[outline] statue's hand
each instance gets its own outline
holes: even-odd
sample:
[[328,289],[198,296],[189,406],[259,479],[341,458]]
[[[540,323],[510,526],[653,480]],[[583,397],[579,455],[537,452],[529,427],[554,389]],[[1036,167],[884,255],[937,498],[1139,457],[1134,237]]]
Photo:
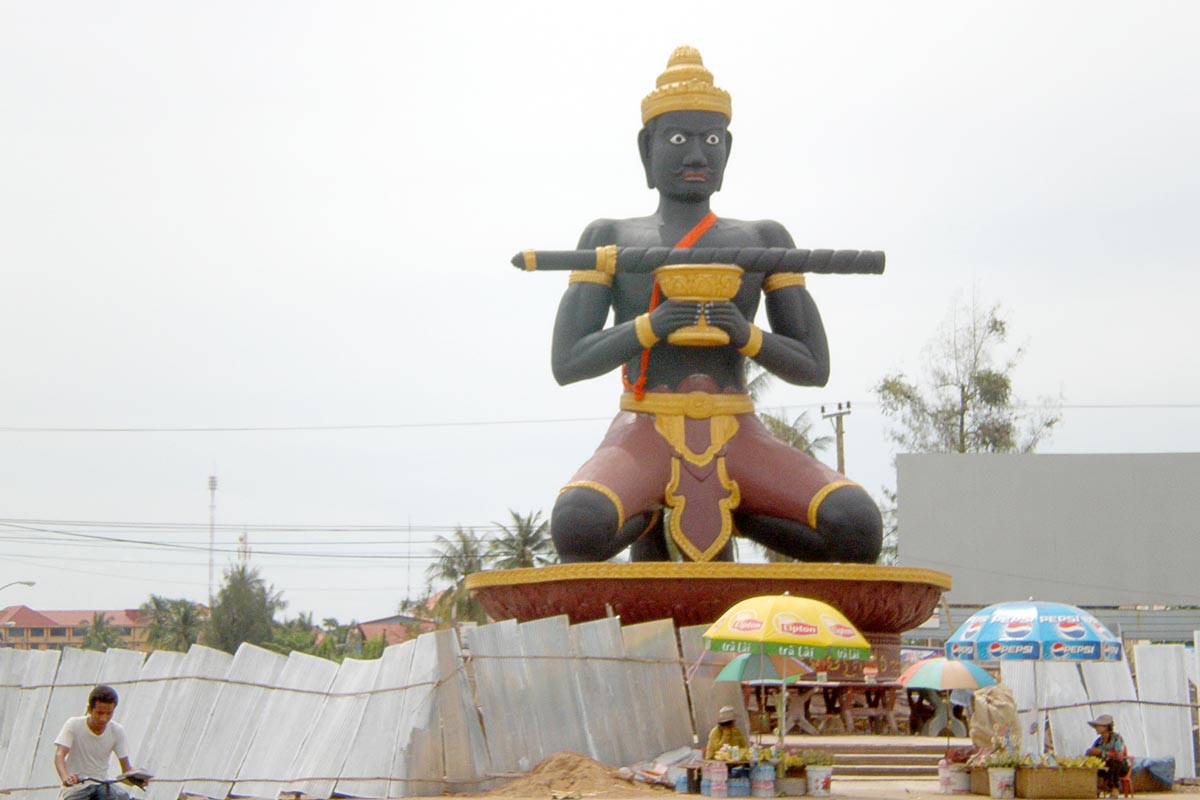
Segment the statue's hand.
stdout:
[[695,302],[687,302],[671,300],[665,300],[650,313],[651,326],[656,337],[663,340],[671,333],[680,328],[695,324],[700,316],[702,304]]
[[705,316],[710,325],[726,332],[730,337],[730,344],[735,348],[741,348],[748,343],[750,336],[750,325],[736,304],[726,301],[724,302],[710,302],[705,305]]

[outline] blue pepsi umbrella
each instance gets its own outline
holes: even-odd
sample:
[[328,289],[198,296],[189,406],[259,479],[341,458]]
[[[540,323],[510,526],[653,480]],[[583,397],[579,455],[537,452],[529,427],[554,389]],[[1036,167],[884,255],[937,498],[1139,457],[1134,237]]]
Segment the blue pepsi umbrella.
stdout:
[[1071,605],[1031,600],[996,604],[980,610],[967,619],[946,642],[946,658],[959,661],[996,661],[1008,659],[1041,661],[1122,661],[1122,641],[1090,613]]
[[[1058,603],[1031,600],[1001,603],[980,610],[967,619],[947,641],[945,648],[948,660],[984,662],[1009,660],[1077,662],[1084,661],[1122,661],[1122,642],[1091,614],[1074,606]],[[1035,752],[1042,751],[1043,710],[1038,704],[1037,671],[1035,667],[1033,675],[1036,720],[1034,732],[1038,743]]]

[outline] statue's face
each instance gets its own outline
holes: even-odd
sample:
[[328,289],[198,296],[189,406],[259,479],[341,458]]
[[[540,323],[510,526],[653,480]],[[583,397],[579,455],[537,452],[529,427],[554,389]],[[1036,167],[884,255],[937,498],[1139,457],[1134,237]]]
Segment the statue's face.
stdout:
[[642,133],[641,148],[648,184],[670,198],[686,202],[696,202],[707,198],[720,189],[730,145],[726,116],[717,112],[705,111],[672,111],[653,119]]

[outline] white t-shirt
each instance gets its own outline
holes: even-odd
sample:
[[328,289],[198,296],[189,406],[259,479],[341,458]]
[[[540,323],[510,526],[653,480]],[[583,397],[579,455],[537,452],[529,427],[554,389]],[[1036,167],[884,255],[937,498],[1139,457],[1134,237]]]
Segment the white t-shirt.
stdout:
[[110,755],[115,754],[118,759],[128,758],[129,754],[125,732],[120,724],[110,721],[103,732],[97,736],[88,728],[86,716],[68,718],[55,740],[55,744],[70,748],[65,760],[68,773],[100,779],[108,779]]

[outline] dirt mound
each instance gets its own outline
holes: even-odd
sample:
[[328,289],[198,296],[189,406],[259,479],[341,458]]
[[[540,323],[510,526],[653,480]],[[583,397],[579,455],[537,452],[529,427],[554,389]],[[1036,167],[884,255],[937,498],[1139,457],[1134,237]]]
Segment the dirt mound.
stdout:
[[491,792],[488,796],[513,797],[526,797],[575,796],[582,798],[628,797],[634,795],[644,795],[657,792],[646,784],[632,783],[613,776],[616,770],[579,753],[564,750],[547,757],[525,776],[514,780]]

